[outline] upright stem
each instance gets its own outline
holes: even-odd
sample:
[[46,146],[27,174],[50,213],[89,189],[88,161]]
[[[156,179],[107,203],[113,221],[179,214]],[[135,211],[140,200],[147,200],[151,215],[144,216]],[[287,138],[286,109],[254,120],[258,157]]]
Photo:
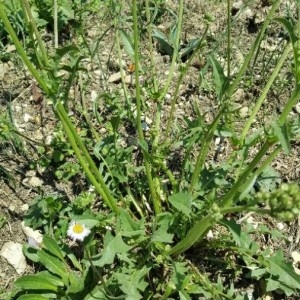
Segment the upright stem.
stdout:
[[220,110],[218,114],[215,118],[212,124],[210,125],[208,130],[202,142],[201,148],[197,157],[196,162],[195,169],[192,176],[191,181],[189,188],[189,192],[192,193],[195,187],[195,186],[199,181],[200,172],[202,171],[205,160],[207,156],[207,154],[210,148],[211,142],[212,139],[215,131],[219,123],[219,121],[222,116],[224,112],[224,105]]
[[[116,201],[112,196],[108,187],[107,187],[103,178],[82,141],[78,135],[72,123],[67,114],[63,105],[60,100],[56,100],[55,103],[54,109],[57,113],[59,118],[63,125],[65,129],[66,134],[73,148],[77,158],[78,159],[88,178],[95,186],[96,189],[102,197],[106,203],[113,211],[117,213],[118,209]],[[11,25],[8,19],[3,6],[2,2],[0,2],[0,17],[4,23],[5,27],[13,41],[19,54],[23,60],[23,61],[40,86],[46,94],[54,99],[56,95],[57,91],[50,89],[53,87],[48,87],[45,81],[39,74],[39,73],[28,58]]]
[[183,0],[179,0],[179,5],[178,18],[176,35],[175,39],[174,48],[171,65],[169,71],[168,77],[163,91],[161,94],[159,100],[164,99],[169,89],[169,87],[174,76],[174,72],[176,63],[178,58],[179,50],[180,39],[182,26],[183,14],[184,2]]
[[39,73],[28,58],[26,53],[21,44],[14,30],[11,25],[10,21],[9,21],[5,12],[4,4],[0,1],[0,16],[9,35],[15,45],[17,50],[23,61],[31,73],[37,81],[40,87],[44,90],[46,94],[50,95],[52,91],[50,89],[46,84],[42,77],[39,74]]
[[289,43],[284,50],[284,51],[272,73],[261,94],[252,111],[250,116],[247,121],[243,129],[241,136],[241,141],[244,141],[245,138],[255,117],[264,101],[272,85],[288,56],[292,48],[290,43]]
[[300,94],[300,84],[298,84],[295,89],[279,117],[278,121],[279,125],[283,125],[285,122],[288,116],[288,115],[299,100]]
[[[135,71],[135,82],[136,102],[137,110],[136,125],[138,133],[139,140],[142,141],[144,140],[144,136],[142,128],[141,115],[141,95],[139,77],[139,37],[137,15],[137,0],[133,0],[132,3],[133,20],[134,40],[134,49]],[[145,169],[148,183],[153,202],[154,209],[156,214],[159,214],[161,210],[161,206],[159,197],[154,187],[150,163],[149,163],[147,155],[143,149],[143,153]]]
[[58,46],[58,9],[57,0],[53,0],[53,13],[54,29],[54,46],[57,50]]
[[228,80],[230,78],[231,70],[230,71],[231,65],[230,66],[231,60],[231,1],[229,0],[227,0],[227,22],[228,26],[227,31],[227,76]]
[[[27,16],[28,16],[28,20],[30,24],[30,29],[33,30],[34,34],[35,34],[35,38],[37,41],[37,43],[41,52],[44,66],[48,66],[49,63],[46,49],[40,35],[36,25],[35,20],[31,12],[31,10],[28,0],[22,0],[23,6],[25,7]],[[36,50],[36,55],[39,61],[39,57],[37,52]]]
[[225,208],[232,204],[232,200],[233,196],[237,194],[240,188],[247,179],[250,176],[254,169],[261,161],[263,157],[267,152],[274,144],[274,142],[270,142],[266,141],[260,150],[253,159],[250,163],[249,165],[233,186],[222,198],[220,202],[220,206],[221,208]]
[[262,26],[262,28],[259,34],[252,45],[248,53],[240,70],[236,76],[235,79],[229,87],[228,95],[229,99],[235,91],[238,85],[241,81],[241,79],[246,71],[253,56],[255,51],[259,46],[265,32],[276,10],[280,4],[281,0],[276,0],[273,4],[273,5],[269,13]]

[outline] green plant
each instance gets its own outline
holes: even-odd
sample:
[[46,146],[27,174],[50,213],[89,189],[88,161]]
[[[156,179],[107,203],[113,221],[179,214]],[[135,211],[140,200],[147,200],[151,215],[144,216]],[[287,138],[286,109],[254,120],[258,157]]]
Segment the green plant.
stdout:
[[[245,229],[226,218],[239,213],[250,212],[290,221],[298,216],[300,209],[299,186],[295,184],[281,184],[281,180],[270,164],[281,151],[289,154],[291,141],[297,138],[297,123],[289,119],[289,114],[300,97],[299,76],[299,45],[294,26],[288,19],[274,19],[285,26],[292,39],[281,51],[249,116],[241,128],[236,128],[236,110],[232,98],[250,68],[250,64],[259,54],[259,46],[281,1],[274,1],[267,18],[238,71],[233,74],[231,63],[232,46],[230,4],[228,0],[227,44],[226,69],[217,57],[215,47],[210,48],[206,65],[200,72],[200,78],[211,77],[207,82],[214,94],[217,110],[212,121],[208,123],[198,106],[194,106],[194,120],[185,119],[181,124],[176,123],[175,110],[183,80],[191,68],[193,59],[206,47],[206,39],[212,19],[206,16],[206,27],[202,37],[191,41],[182,50],[181,41],[184,1],[180,0],[175,20],[169,38],[155,29],[154,36],[172,59],[165,82],[159,82],[153,57],[153,11],[149,1],[145,1],[146,32],[139,28],[138,2],[133,0],[131,5],[132,19],[122,20],[122,10],[129,8],[122,2],[107,1],[112,11],[118,54],[121,66],[121,43],[135,66],[133,77],[135,84],[128,88],[124,82],[124,70],[120,69],[123,92],[101,94],[94,105],[94,116],[88,114],[83,104],[83,113],[86,129],[81,136],[76,129],[78,120],[68,114],[71,85],[86,71],[82,63],[86,53],[77,46],[67,46],[56,51],[54,57],[43,51],[35,61],[45,63],[34,65],[19,42],[0,2],[0,16],[23,61],[46,95],[52,102],[54,111],[70,144],[56,142],[52,145],[59,161],[65,159],[64,152],[77,158],[79,164],[75,166],[68,161],[56,170],[57,178],[71,178],[81,167],[95,194],[82,193],[72,203],[60,196],[42,195],[31,207],[26,217],[28,224],[35,228],[41,228],[46,234],[40,248],[24,247],[27,257],[45,269],[37,274],[24,276],[16,280],[15,299],[96,299],[152,299],[191,299],[195,296],[210,299],[244,299],[244,293],[236,290],[234,280],[222,281],[221,276],[214,278],[201,274],[201,266],[190,262],[188,258],[195,246],[213,251],[228,251],[229,255],[220,259],[220,264],[228,263],[235,277],[241,276],[246,269],[246,276],[261,283],[265,293],[276,290],[290,296],[300,290],[299,277],[285,260],[280,250],[271,255],[269,249],[261,250],[258,242],[252,241]],[[253,123],[293,49],[295,86],[277,119],[259,128],[254,128]],[[212,158],[212,144],[215,138],[228,140],[231,152],[223,162]],[[222,237],[211,241],[206,239],[208,231],[220,225],[230,233],[230,239]],[[148,70],[142,68],[141,34],[146,35],[150,56]],[[151,101],[154,114],[153,123],[148,133],[143,124],[147,110],[147,101]],[[69,232],[73,229],[79,233],[86,231],[77,244],[68,242],[67,236],[76,240]],[[134,142],[124,143],[122,137],[128,127],[133,128]],[[139,76],[148,72],[150,76],[142,87]],[[171,87],[173,91],[167,111],[166,96]],[[127,32],[119,26],[130,22],[133,28]],[[46,49],[37,35],[38,49]],[[105,128],[105,134],[101,135],[96,131],[98,127]],[[90,47],[87,52],[93,57],[95,53]],[[104,108],[101,116],[98,110],[101,104]],[[232,257],[242,262],[236,265]],[[176,158],[180,165],[175,171]],[[63,69],[65,76],[59,74]]]

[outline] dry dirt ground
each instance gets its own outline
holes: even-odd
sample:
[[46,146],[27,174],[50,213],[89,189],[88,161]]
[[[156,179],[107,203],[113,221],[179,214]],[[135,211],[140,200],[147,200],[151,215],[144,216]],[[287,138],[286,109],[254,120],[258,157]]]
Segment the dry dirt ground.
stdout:
[[[7,240],[26,244],[26,238],[21,228],[22,216],[34,198],[42,194],[58,193],[73,199],[81,189],[80,184],[75,186],[71,181],[63,183],[54,176],[55,167],[50,166],[45,169],[38,164],[43,155],[38,153],[38,145],[46,143],[50,140],[57,122],[51,106],[43,96],[19,60],[13,48],[7,45],[7,51],[11,51],[8,60],[0,62],[0,115],[8,114],[17,130],[28,139],[15,135],[20,144],[16,145],[10,139],[0,141],[0,225],[2,217],[7,220],[0,227],[0,249]],[[215,18],[207,37],[207,45],[198,57],[195,66],[191,68],[181,86],[179,101],[176,108],[177,122],[185,115],[192,119],[194,113],[193,106],[195,102],[207,116],[209,122],[213,117],[214,111],[218,104],[214,93],[207,84],[199,89],[199,69],[205,65],[207,55],[219,41],[218,49],[215,54],[220,61],[225,61],[225,51],[226,1],[206,1],[192,0],[185,3],[182,43],[201,36],[205,29],[204,16],[207,12]],[[232,39],[233,45],[232,69],[239,66],[255,38],[270,7],[270,0],[258,1],[235,1],[232,15],[234,19]],[[111,93],[121,88],[121,83],[110,79],[110,76],[117,72],[120,67],[114,47],[113,31],[110,31],[100,43],[98,55],[92,60],[86,60],[87,73],[83,74],[84,89],[87,105],[91,107],[91,99],[101,92]],[[288,71],[283,70],[282,78],[271,92],[257,124],[266,123],[278,113],[289,94],[286,87],[288,83]],[[288,156],[279,156],[273,165],[281,175],[283,181],[299,181],[300,167],[299,148],[296,142],[292,145],[292,153]],[[262,46],[262,51],[267,57],[257,64],[258,68],[266,69],[270,66],[266,62],[272,58],[286,36],[282,28],[273,22],[267,32],[267,36]],[[238,108],[245,110],[251,108],[265,82],[264,78],[257,76],[252,87],[241,87],[234,97]],[[0,299],[5,299],[5,291],[10,289],[14,281],[18,276],[13,267],[0,257]],[[281,245],[287,253],[299,250],[299,226],[297,222],[284,225],[283,231],[291,241],[289,245]],[[165,80],[170,62],[169,57],[160,52],[157,44],[154,40],[155,52],[155,61],[161,82]],[[91,44],[107,27],[95,17],[90,22],[86,22],[87,39]],[[166,12],[161,18],[158,26],[161,31],[168,33],[172,17]],[[74,84],[71,95],[72,110],[76,111],[76,104],[81,102],[79,86]],[[292,1],[282,1],[281,9],[278,14],[284,14],[288,6],[293,13],[296,4]],[[229,146],[224,142],[219,159],[226,155]],[[125,70],[131,61],[125,54],[122,58]],[[239,4],[249,2],[249,8],[241,13]],[[144,65],[149,64],[147,51],[142,51]],[[167,6],[174,10],[176,1],[167,1]],[[76,42],[76,34],[73,41],[71,36],[65,39],[64,43]],[[150,104],[146,116],[151,121],[152,115]],[[29,263],[26,272],[32,272],[32,267]],[[263,221],[275,226],[269,219]],[[294,115],[298,118],[298,112],[294,110]],[[172,96],[173,86],[168,93]],[[241,113],[241,123],[245,116]],[[170,107],[166,106],[166,112]]]

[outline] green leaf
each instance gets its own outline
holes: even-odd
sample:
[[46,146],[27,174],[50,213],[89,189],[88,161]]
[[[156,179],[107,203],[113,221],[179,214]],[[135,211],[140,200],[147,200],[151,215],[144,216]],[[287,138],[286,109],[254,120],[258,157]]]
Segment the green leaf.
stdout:
[[258,182],[260,191],[266,192],[270,192],[274,190],[281,182],[282,181],[281,176],[282,175],[271,166],[269,166],[271,165],[267,166],[259,176],[258,179],[257,184]]
[[173,269],[172,271],[171,282],[173,283],[177,290],[183,289],[184,287],[184,282],[187,276],[188,271],[188,267],[187,267],[185,262],[174,262],[172,268]]
[[124,47],[125,50],[127,54],[133,58],[134,56],[134,46],[132,42],[132,41],[129,36],[124,30],[121,29],[119,30]]
[[181,58],[187,58],[200,46],[201,38],[197,38],[190,41],[188,43],[181,52]]
[[117,225],[116,232],[122,234],[120,235],[125,236],[127,237],[141,235],[145,234],[144,221],[144,220],[137,221],[132,218],[128,212],[123,209],[120,209],[118,219]]
[[148,274],[151,268],[144,266],[142,269],[138,270],[133,270],[123,269],[121,273],[116,273],[115,276],[117,279],[120,285],[120,289],[127,295],[126,299],[135,300],[143,299],[139,291],[144,291],[148,285],[148,284],[144,279],[146,275],[147,274]]
[[276,123],[273,123],[272,125],[274,134],[278,139],[286,155],[290,153],[290,143],[287,128],[286,124],[280,125]]
[[23,252],[26,257],[32,261],[37,263],[38,261],[39,263],[38,251],[39,250],[27,244],[26,243],[23,247]]
[[174,24],[170,30],[169,35],[169,40],[172,46],[175,46],[176,38],[178,30],[178,22],[175,23],[177,24]]
[[61,48],[57,48],[56,51],[56,53],[57,57],[61,58],[65,55],[70,53],[71,52],[76,51],[74,52],[79,52],[79,48],[77,46],[73,45],[67,45],[69,46],[65,46]]
[[174,216],[170,213],[165,213],[167,212],[157,215],[156,220],[156,225],[155,227],[157,228],[154,232],[151,237],[151,242],[171,243],[173,242],[173,239],[174,235],[169,233],[168,232],[172,222],[174,221]]
[[159,228],[159,229],[155,231],[151,237],[151,241],[154,242],[170,243],[174,242],[173,241],[174,234],[172,234],[168,233],[165,229],[161,228]]
[[98,218],[93,216],[90,214],[88,215],[74,215],[72,219],[73,220],[77,222],[78,221],[87,227],[87,228],[92,229],[94,227],[99,225],[99,223],[100,223]]
[[172,44],[171,46],[170,42],[165,34],[160,31],[156,29],[154,29],[153,32],[153,38],[157,40],[158,41],[160,46],[160,50],[164,53],[170,56],[174,56],[173,55],[174,50]]
[[119,234],[114,237],[112,237],[110,233],[107,233],[104,242],[104,249],[101,258],[96,260],[92,259],[94,265],[102,267],[103,266],[108,264],[111,265],[114,261],[116,255],[119,254],[128,252],[132,247],[128,246],[123,240]]
[[210,54],[209,59],[211,64],[213,68],[213,72],[214,82],[218,98],[219,102],[221,100],[228,86],[228,78],[225,76],[224,71],[222,67],[218,61],[211,55]]
[[76,268],[80,271],[82,272],[83,270],[81,265],[80,262],[79,262],[74,254],[70,252],[71,253],[67,253],[67,256],[70,260],[75,268]]
[[105,289],[101,286],[96,286],[89,294],[85,296],[84,300],[107,300],[107,298],[105,292],[103,290]]
[[45,249],[58,258],[62,261],[64,262],[64,257],[62,252],[60,248],[55,240],[48,236],[44,236],[43,239],[43,245]]
[[83,290],[84,288],[84,278],[79,275],[75,273],[71,273],[70,272],[69,277],[70,284],[67,291],[67,294],[74,294],[79,292]]
[[42,264],[51,272],[60,276],[65,284],[67,285],[68,283],[68,271],[62,261],[51,255],[46,253],[45,251],[41,250],[38,254],[39,259]]
[[288,296],[292,295],[294,291],[286,286],[282,285],[282,284],[278,279],[277,277],[274,278],[268,278],[264,281],[266,281],[266,288],[265,286],[266,292],[270,292],[278,290],[279,291],[284,291],[284,293]]
[[146,156],[148,160],[151,160],[152,159],[149,154],[149,148],[147,142],[144,140],[139,140],[138,143],[142,149],[145,156]]
[[172,195],[169,197],[169,201],[173,207],[187,216],[190,217],[192,211],[191,208],[191,198],[189,194],[183,193],[179,193]]
[[23,295],[17,298],[19,300],[49,300],[49,297],[45,297],[40,295],[34,294],[25,294],[27,295]]
[[57,279],[52,278],[52,279],[48,276],[44,276],[44,274],[38,274],[40,273],[33,275],[26,275],[19,278],[15,281],[15,286],[23,290],[47,290],[57,292],[59,288],[59,286],[63,286],[63,283]]
[[262,277],[266,275],[267,272],[265,268],[257,268],[253,270],[251,270],[250,274],[251,278],[256,279],[257,281],[261,279]]
[[274,276],[278,276],[278,280],[285,285],[280,288],[284,290],[284,286],[285,286],[289,289],[286,290],[293,289],[300,289],[300,275],[296,274],[293,267],[291,263],[285,263],[284,258],[282,250],[278,250],[276,254],[270,257],[266,257],[266,259],[270,264],[270,273]]
[[234,220],[228,220],[224,219],[220,221],[220,223],[228,228],[232,235],[233,241],[235,242],[237,246],[243,249],[251,250],[255,252],[256,247],[256,243],[252,240],[248,234],[243,231],[242,230],[241,225],[236,223]]

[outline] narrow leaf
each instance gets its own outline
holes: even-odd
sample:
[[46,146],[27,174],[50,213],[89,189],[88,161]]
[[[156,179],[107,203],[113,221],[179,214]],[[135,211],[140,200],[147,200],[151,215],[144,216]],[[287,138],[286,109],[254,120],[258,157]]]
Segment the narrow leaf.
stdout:
[[18,300],[49,300],[49,297],[45,297],[40,295],[34,294],[25,294],[27,295],[23,295],[19,297],[18,296]]
[[285,154],[289,154],[290,152],[290,144],[287,129],[286,124],[280,125],[276,123],[273,123],[272,125],[274,134],[275,134],[281,144],[283,151],[284,149]]
[[45,249],[58,258],[62,261],[64,261],[64,257],[63,254],[56,241],[48,236],[44,236],[43,239],[43,245]]
[[215,85],[218,98],[219,102],[221,100],[226,89],[228,85],[228,81],[226,75],[225,77],[224,71],[222,67],[218,61],[212,56],[209,56],[209,59],[211,64],[213,68],[213,72],[214,82]]
[[26,275],[19,278],[15,281],[15,286],[23,290],[46,290],[58,292],[58,285],[54,284],[50,279],[45,276],[37,274],[35,275]]
[[38,254],[40,261],[49,271],[60,276],[66,285],[68,282],[68,270],[65,268],[63,263],[58,259],[48,254],[42,250]]
[[157,40],[159,43],[161,52],[162,52],[170,56],[174,56],[173,55],[174,50],[167,37],[160,31],[156,29],[154,29],[153,32],[153,38]]
[[125,31],[121,29],[119,32],[120,32],[121,37],[124,47],[125,50],[127,54],[133,58],[134,56],[134,46],[132,42],[132,41],[129,36]]

